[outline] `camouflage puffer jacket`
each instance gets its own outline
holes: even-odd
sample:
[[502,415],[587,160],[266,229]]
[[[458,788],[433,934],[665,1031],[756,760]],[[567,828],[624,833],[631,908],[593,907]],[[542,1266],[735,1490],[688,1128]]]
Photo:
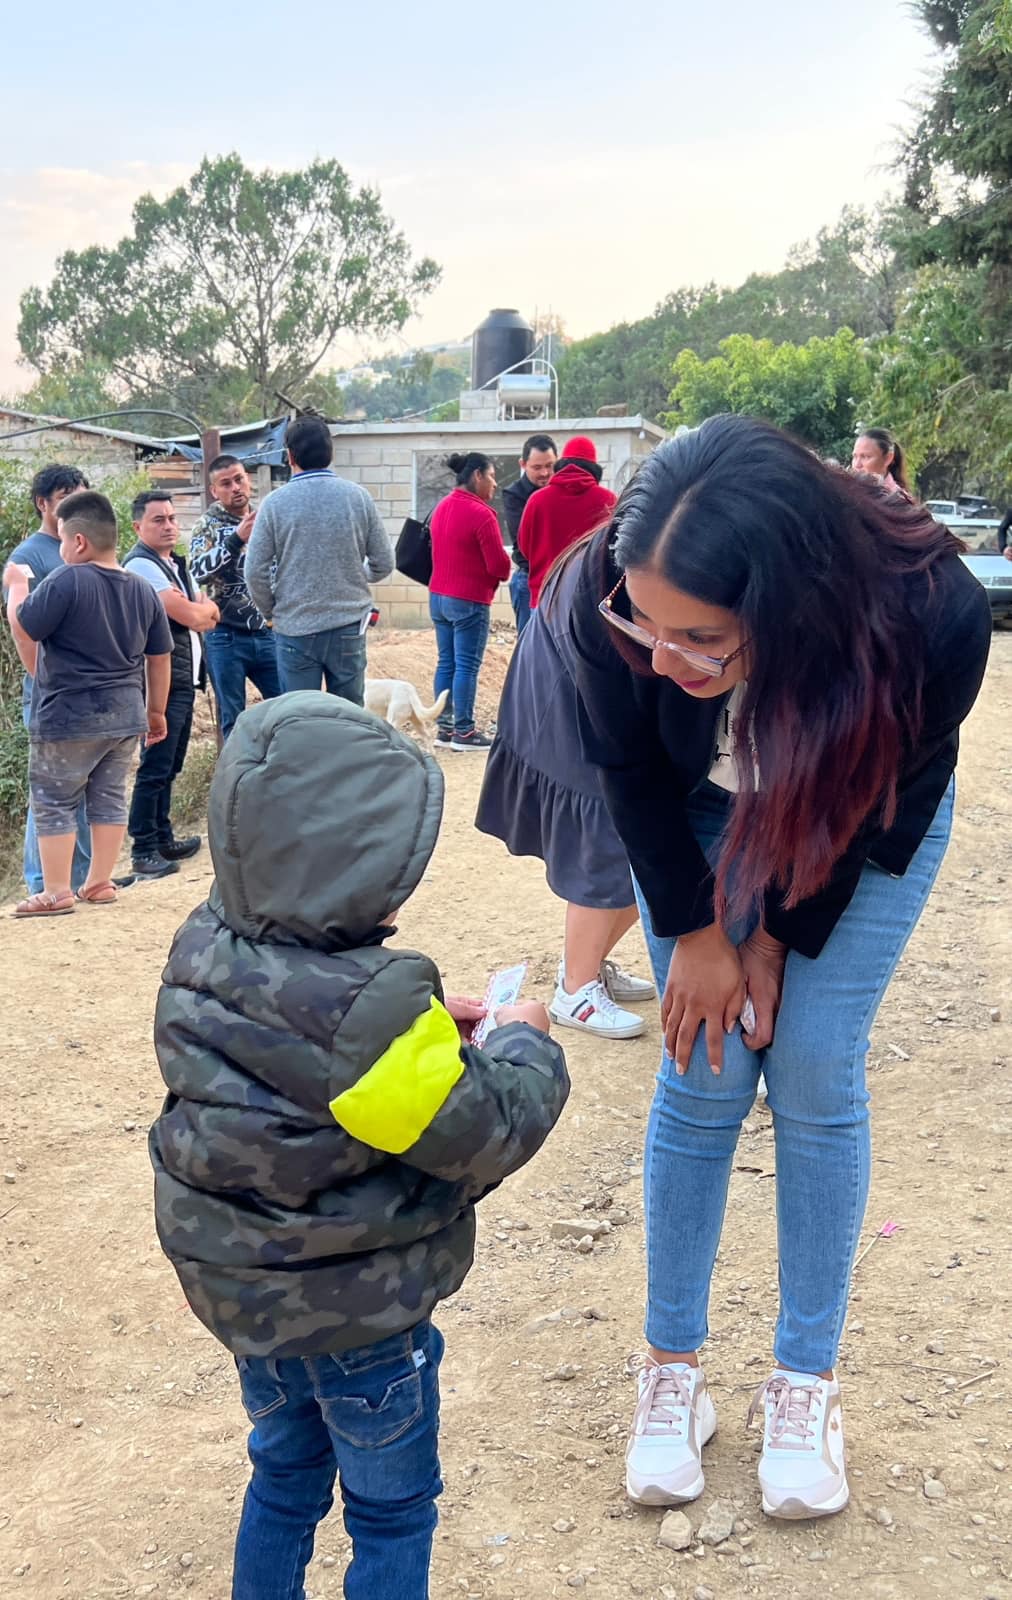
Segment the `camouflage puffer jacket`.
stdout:
[[462,1044],[443,1005],[439,972],[424,954],[384,947],[388,919],[419,884],[435,844],[442,807],[442,776],[436,763],[385,723],[342,699],[301,692],[265,702],[242,715],[222,754],[211,790],[209,837],[217,877],[209,899],[178,930],[155,1011],[155,1049],[170,1094],[150,1136],[158,1235],[197,1317],[237,1356],[302,1356],[360,1346],[410,1328],[461,1285],[474,1257],[474,1202],[535,1154],[561,1113],[570,1086],[561,1049],[537,1030],[517,1023],[492,1032],[483,1051]]

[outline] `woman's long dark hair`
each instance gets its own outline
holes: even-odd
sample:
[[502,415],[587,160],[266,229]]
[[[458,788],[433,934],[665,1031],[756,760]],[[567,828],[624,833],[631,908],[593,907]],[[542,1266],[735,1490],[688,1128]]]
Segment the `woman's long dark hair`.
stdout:
[[[906,602],[904,577],[929,571],[936,559],[964,546],[921,507],[818,460],[806,447],[768,424],[747,417],[721,416],[659,447],[627,486],[614,513],[607,549],[622,570],[651,569],[684,593],[738,614],[749,646],[748,675],[734,749],[739,788],[716,874],[716,906],[722,920],[751,908],[766,889],[777,889],[791,907],[822,888],[839,858],[870,814],[887,826],[894,820],[900,759],[919,732],[924,668],[922,640]],[[616,646],[637,671],[651,670],[643,649],[613,633]]]

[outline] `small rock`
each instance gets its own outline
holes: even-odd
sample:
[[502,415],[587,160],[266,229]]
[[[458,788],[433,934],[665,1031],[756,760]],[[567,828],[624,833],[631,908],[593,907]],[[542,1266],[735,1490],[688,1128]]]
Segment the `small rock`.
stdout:
[[583,1573],[578,1571],[570,1574],[567,1578],[567,1586],[574,1589],[583,1589],[586,1585],[586,1578]]
[[12,1172],[6,1172],[2,1175],[6,1184],[14,1185],[17,1181],[16,1174]]
[[889,1467],[890,1476],[895,1479],[900,1479],[906,1475],[907,1469],[905,1465],[901,1463],[894,1463]]
[[146,1545],[144,1553],[149,1555],[157,1552],[158,1548],[158,1544],[153,1542]]
[[694,1533],[691,1522],[685,1513],[678,1511],[668,1511],[662,1520],[657,1538],[657,1545],[677,1551],[687,1549],[694,1541]]
[[693,1593],[692,1600],[716,1600],[714,1591],[703,1585],[695,1586]]
[[704,1545],[716,1546],[728,1539],[731,1535],[735,1518],[735,1509],[730,1502],[717,1499],[712,1502],[707,1511],[698,1532],[699,1541]]
[[564,1517],[560,1517],[551,1525],[554,1531],[561,1534],[574,1532],[576,1525],[573,1520]]
[[987,1523],[987,1518],[983,1515],[979,1513],[976,1513],[971,1516],[971,1523],[975,1526],[985,1526]]
[[938,1355],[942,1355],[946,1352],[944,1342],[941,1338],[928,1341],[926,1348],[927,1353]]
[[946,1496],[946,1490],[944,1484],[936,1478],[930,1478],[924,1483],[923,1490],[924,1496],[930,1500],[943,1500]]
[[1002,1014],[999,1007],[992,1007],[989,1012],[990,1020],[995,1023],[1002,1021]]
[[887,1528],[893,1526],[894,1520],[890,1511],[886,1507],[881,1507],[877,1509],[875,1520],[881,1526]]
[[560,1219],[550,1224],[550,1236],[555,1239],[571,1239],[581,1242],[587,1235],[594,1241],[612,1232],[611,1223],[583,1217],[575,1219]]
[[123,1124],[123,1132],[132,1132],[137,1130],[137,1124],[133,1121],[125,1121]]
[[331,1555],[323,1556],[322,1565],[325,1568],[333,1568],[337,1563],[335,1557]]
[[1001,1473],[1006,1470],[1006,1461],[1001,1458],[991,1458],[987,1464],[995,1471]]
[[583,1308],[582,1315],[586,1320],[603,1322],[609,1320],[609,1316],[607,1312],[595,1306],[591,1305]]
[[577,1252],[586,1255],[593,1253],[595,1240],[592,1235],[587,1234],[576,1242],[575,1248]]
[[187,1569],[193,1565],[194,1559],[192,1552],[187,1551],[182,1553],[179,1558],[179,1564],[182,1568]]
[[582,1369],[580,1365],[568,1362],[564,1362],[552,1372],[545,1374],[544,1381],[568,1382],[578,1376]]
[[71,1426],[75,1429],[80,1429],[83,1425],[84,1419],[80,1417],[71,1418]]

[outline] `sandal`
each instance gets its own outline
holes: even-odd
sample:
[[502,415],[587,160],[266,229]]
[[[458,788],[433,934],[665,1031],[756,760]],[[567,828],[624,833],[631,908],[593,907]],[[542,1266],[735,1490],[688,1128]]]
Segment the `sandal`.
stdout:
[[83,903],[102,905],[113,904],[118,901],[118,894],[115,886],[110,880],[94,884],[89,888],[83,886],[76,891],[76,899]]
[[32,895],[17,905],[13,913],[16,918],[38,917],[62,915],[74,912],[75,902],[73,893],[68,890],[57,894],[42,891]]

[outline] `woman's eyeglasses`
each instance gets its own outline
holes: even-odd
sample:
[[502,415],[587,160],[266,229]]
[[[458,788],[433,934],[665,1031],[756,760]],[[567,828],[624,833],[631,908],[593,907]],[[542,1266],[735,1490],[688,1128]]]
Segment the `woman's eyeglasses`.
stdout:
[[707,676],[715,678],[722,676],[727,666],[742,655],[747,647],[747,642],[728,655],[721,657],[709,656],[691,648],[656,638],[645,628],[627,619],[616,612],[613,605],[615,597],[625,584],[625,573],[611,592],[599,604],[598,611],[608,623],[624,635],[651,652],[658,649],[672,652]]

